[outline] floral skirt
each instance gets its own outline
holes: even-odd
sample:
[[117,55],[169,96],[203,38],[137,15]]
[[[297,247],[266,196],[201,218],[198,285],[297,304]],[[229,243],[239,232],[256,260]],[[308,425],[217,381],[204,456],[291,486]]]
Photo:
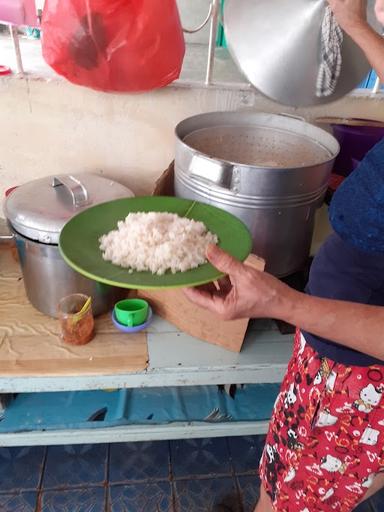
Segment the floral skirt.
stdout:
[[384,366],[378,365],[369,367],[345,366],[319,356],[306,342],[302,334],[297,330],[293,355],[276,401],[260,466],[260,474],[263,485],[277,512],[350,512],[357,506],[372,483],[376,474],[384,470]]

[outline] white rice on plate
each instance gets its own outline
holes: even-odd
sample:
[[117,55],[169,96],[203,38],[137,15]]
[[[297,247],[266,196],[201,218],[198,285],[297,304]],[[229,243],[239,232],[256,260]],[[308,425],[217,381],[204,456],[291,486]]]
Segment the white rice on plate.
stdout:
[[208,231],[204,223],[170,213],[156,212],[138,212],[129,214],[124,220],[118,221],[117,228],[100,237],[100,249],[103,254],[103,259],[121,267],[129,269],[129,272],[138,271],[149,271],[153,274],[162,275],[168,271],[173,273],[185,271],[196,268],[206,262],[205,254],[208,244],[218,244],[217,236]]

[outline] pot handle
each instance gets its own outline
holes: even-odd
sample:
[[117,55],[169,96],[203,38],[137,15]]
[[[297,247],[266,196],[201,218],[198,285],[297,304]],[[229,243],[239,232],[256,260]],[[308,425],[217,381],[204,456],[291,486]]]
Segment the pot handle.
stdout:
[[194,155],[191,160],[188,171],[190,177],[198,181],[202,181],[230,190],[235,190],[237,182],[235,169],[233,165],[197,155]]
[[76,208],[85,206],[91,203],[90,202],[87,189],[78,179],[71,175],[61,175],[53,177],[52,187],[64,186],[71,195],[73,204]]

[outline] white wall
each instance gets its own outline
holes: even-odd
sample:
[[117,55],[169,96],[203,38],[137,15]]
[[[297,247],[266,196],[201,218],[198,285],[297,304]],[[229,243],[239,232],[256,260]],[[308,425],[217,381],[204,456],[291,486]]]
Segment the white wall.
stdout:
[[[285,111],[305,116],[309,121],[319,116],[365,117],[384,121],[384,112],[382,96],[375,98],[353,96],[325,107],[294,111],[275,104],[250,89],[206,88],[173,86],[146,94],[105,94],[72,85],[64,81],[40,79],[24,80],[12,77],[0,79],[0,198],[4,197],[5,189],[33,179],[58,173],[74,173],[78,171],[100,172],[132,188],[136,194],[151,194],[156,180],[174,158],[174,127],[179,121],[194,114],[217,110],[233,110],[245,108],[275,112]],[[319,212],[319,220],[314,240],[314,250],[318,247],[328,230],[326,209]]]
[[[199,26],[205,19],[209,11],[210,0],[177,0],[177,2],[183,27],[187,29],[194,29]],[[209,23],[204,29],[194,34],[185,34],[186,41],[198,44],[208,44],[209,36]]]
[[[25,80],[14,78],[1,78],[0,83],[0,198],[8,187],[50,174],[81,171],[100,171],[133,188],[136,193],[151,193],[155,180],[171,161],[174,155],[174,127],[181,120],[196,113],[218,110],[235,110],[241,108],[254,108],[258,110],[280,112],[282,108],[252,91],[209,88],[171,87],[145,94],[105,94],[72,85],[63,81]],[[343,115],[351,117],[367,117],[384,120],[383,101],[351,97],[327,107],[296,111],[310,119],[318,115]]]

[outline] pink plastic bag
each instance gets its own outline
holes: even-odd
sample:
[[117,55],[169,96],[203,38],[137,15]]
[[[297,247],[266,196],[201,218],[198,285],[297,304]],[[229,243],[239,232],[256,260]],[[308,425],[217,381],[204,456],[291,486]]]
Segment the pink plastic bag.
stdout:
[[38,27],[38,21],[35,3],[35,0],[0,0],[0,21],[9,24],[30,26],[34,27]]
[[43,37],[43,54],[46,61],[55,71],[73,83],[105,91],[143,91],[165,86],[179,77],[185,50],[184,39],[177,6],[175,0],[46,0],[42,23]]

